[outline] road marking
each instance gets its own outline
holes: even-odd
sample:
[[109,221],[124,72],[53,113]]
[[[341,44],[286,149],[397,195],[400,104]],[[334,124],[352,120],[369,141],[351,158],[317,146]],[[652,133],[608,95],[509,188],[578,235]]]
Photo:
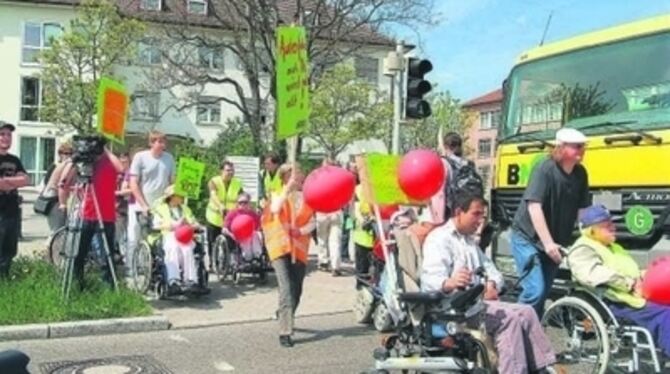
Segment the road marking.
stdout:
[[233,371],[235,370],[233,366],[224,361],[214,362],[214,366],[217,370],[222,372]]
[[170,339],[174,341],[187,343],[190,344],[191,342],[190,340],[178,334],[174,334],[170,336]]

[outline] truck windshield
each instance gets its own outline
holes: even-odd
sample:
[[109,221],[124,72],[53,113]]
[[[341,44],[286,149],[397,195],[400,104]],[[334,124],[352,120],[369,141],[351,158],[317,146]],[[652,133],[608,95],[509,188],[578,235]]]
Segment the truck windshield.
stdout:
[[644,126],[643,118],[649,118],[648,114],[663,111],[663,118],[670,121],[670,33],[666,32],[629,40],[602,45],[550,57],[520,65],[514,69],[510,75],[506,92],[506,119],[501,126],[502,138],[527,133],[558,129],[568,122],[576,121],[582,126],[605,121],[618,121],[623,116]]

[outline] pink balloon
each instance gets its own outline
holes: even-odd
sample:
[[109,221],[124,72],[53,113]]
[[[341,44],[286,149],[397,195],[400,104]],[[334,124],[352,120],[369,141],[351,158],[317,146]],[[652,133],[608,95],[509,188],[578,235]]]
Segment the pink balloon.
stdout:
[[430,198],[436,194],[444,184],[446,172],[441,159],[436,153],[430,150],[422,149],[410,151],[402,159],[398,169],[398,181],[401,188],[409,197],[418,200],[425,200]]
[[642,286],[644,297],[648,300],[659,304],[670,305],[670,257],[667,256],[654,260],[647,269]]
[[192,226],[187,224],[179,225],[175,230],[174,234],[177,241],[182,244],[190,244],[194,237],[194,230]]
[[353,174],[343,168],[327,165],[314,170],[307,177],[304,182],[303,189],[303,194],[306,204],[315,211],[323,213],[331,213],[339,210],[352,200],[355,188],[355,178]]
[[235,238],[239,242],[243,242],[251,237],[256,228],[254,218],[247,214],[239,214],[232,219],[231,226],[231,231]]

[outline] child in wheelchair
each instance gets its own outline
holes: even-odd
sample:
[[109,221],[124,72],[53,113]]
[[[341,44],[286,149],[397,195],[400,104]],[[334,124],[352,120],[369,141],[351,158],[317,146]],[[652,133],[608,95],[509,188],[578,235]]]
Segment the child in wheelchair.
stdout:
[[184,202],[184,197],[176,193],[173,186],[169,186],[166,190],[164,196],[155,206],[153,210],[153,228],[160,231],[167,277],[168,294],[179,294],[182,290],[195,291],[201,291],[198,269],[194,252],[196,245],[194,238],[194,232],[200,228],[190,209]]
[[666,357],[670,357],[670,306],[657,304],[644,299],[641,288],[643,275],[634,259],[628,254],[626,250],[615,242],[616,229],[609,211],[603,205],[593,205],[583,211],[580,217],[581,236],[569,251],[567,258],[569,267],[573,277],[578,283],[591,289],[601,288],[605,290],[603,294],[604,301],[617,319],[625,319],[649,330]]

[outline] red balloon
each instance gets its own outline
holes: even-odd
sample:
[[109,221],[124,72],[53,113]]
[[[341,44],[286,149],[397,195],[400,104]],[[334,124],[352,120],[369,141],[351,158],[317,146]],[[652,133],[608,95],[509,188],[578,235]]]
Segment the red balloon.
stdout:
[[379,207],[380,213],[380,215],[383,220],[387,220],[390,219],[393,214],[399,210],[399,206],[395,204],[393,205],[382,205]]
[[659,304],[670,305],[670,257],[666,256],[653,261],[648,268],[643,281],[642,288],[645,299]]
[[354,174],[342,168],[328,165],[314,170],[306,178],[303,185],[303,194],[306,204],[315,211],[323,213],[331,213],[339,210],[352,200],[356,184]]
[[255,221],[253,217],[247,214],[239,214],[232,219],[231,226],[231,230],[234,236],[237,241],[242,242],[250,238],[255,230]]
[[182,224],[175,229],[174,234],[177,241],[182,244],[187,244],[191,243],[194,237],[194,228],[190,225],[186,224]]
[[435,195],[444,184],[446,172],[441,159],[436,153],[430,150],[420,149],[411,151],[405,155],[402,159],[398,169],[398,181],[401,188],[410,198],[417,200],[425,200]]

